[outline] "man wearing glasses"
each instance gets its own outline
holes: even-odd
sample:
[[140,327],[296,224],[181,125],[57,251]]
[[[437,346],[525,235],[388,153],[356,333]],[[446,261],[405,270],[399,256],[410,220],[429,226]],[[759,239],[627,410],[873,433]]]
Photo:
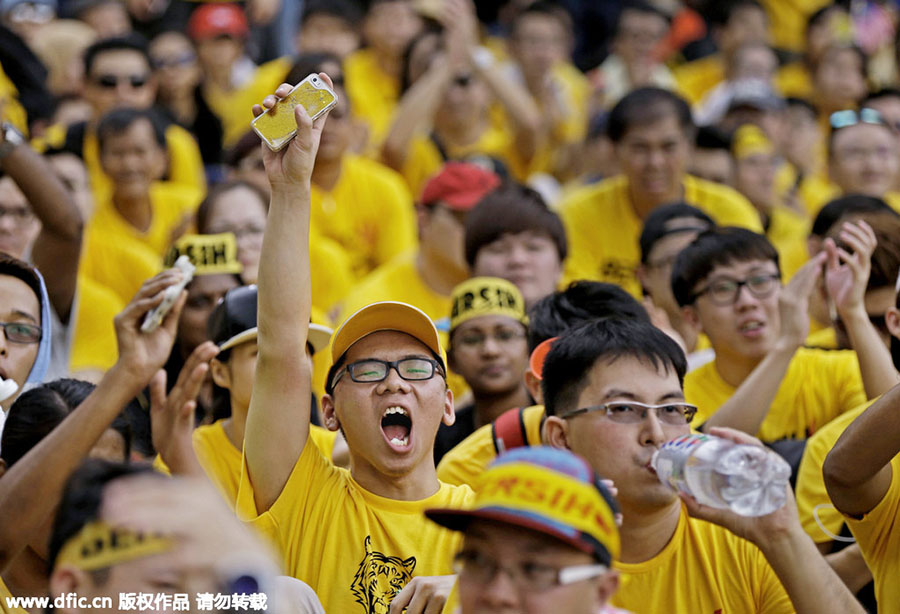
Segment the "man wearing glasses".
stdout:
[[864,366],[861,372],[856,352],[816,350],[802,347],[809,330],[808,299],[825,271],[825,282],[840,311],[851,304],[850,298],[864,292],[870,257],[876,241],[869,225],[846,223],[839,236],[846,249],[839,252],[833,240],[796,273],[789,283],[782,288],[778,253],[764,236],[738,228],[720,228],[703,233],[677,256],[672,278],[673,293],[688,322],[704,331],[716,353],[715,360],[689,373],[685,379],[685,397],[700,408],[695,423],[701,427],[727,426],[755,436],[768,443],[781,441],[779,450],[796,469],[805,437],[838,415],[889,389]]
[[830,179],[839,189],[842,194],[862,194],[886,199],[896,210],[900,204],[900,195],[894,191],[900,175],[900,157],[896,127],[890,125],[876,109],[864,108],[858,111],[845,110],[832,113],[830,117],[830,132],[828,140],[828,169]]
[[[593,469],[583,460],[570,452],[547,447],[519,448],[501,456],[484,472],[476,500],[466,509],[426,509],[426,515],[439,524],[464,534],[464,546],[454,557],[454,569],[458,572],[461,614],[491,614],[517,612],[524,614],[545,614],[552,612],[571,614],[615,614],[623,611],[605,605],[618,586],[618,575],[611,567],[619,551],[619,536],[615,521],[616,503]],[[548,496],[534,497],[535,491],[543,491]]]
[[[659,480],[651,465],[652,456],[664,442],[688,434],[695,407],[685,402],[681,384],[687,367],[684,354],[673,340],[650,324],[632,320],[602,319],[568,330],[554,343],[543,366],[543,388],[546,413],[545,438],[553,447],[568,449],[585,458],[599,475],[614,481],[622,513],[621,550],[616,566],[622,577],[622,584],[612,599],[612,604],[635,612],[755,612],[759,614],[794,613],[863,612],[802,530],[791,494],[786,505],[768,516],[748,518],[697,504],[691,497],[679,495]],[[714,434],[739,442],[760,445],[753,438],[729,429],[717,429]]]
[[[86,122],[79,122],[67,127],[60,125],[51,126],[39,144],[40,147],[64,149],[82,158],[88,170],[95,198],[101,199],[108,196],[112,182],[101,167],[96,132],[97,122],[111,110],[123,107],[150,110],[156,98],[156,82],[152,75],[150,58],[145,41],[137,35],[104,39],[93,44],[84,52],[84,98],[91,105],[92,117]],[[197,142],[187,130],[173,123],[165,128],[166,152],[168,164],[164,177],[157,177],[191,190],[205,192],[206,184],[202,160]]]
[[[432,454],[439,423],[454,423],[453,396],[446,384],[446,367],[436,327],[423,312],[405,303],[376,302],[352,314],[335,333],[332,346],[333,362],[320,408],[326,428],[343,431],[349,448],[350,470],[338,469],[309,442],[311,375],[306,348],[311,305],[309,256],[310,179],[325,116],[311,123],[302,106],[297,106],[298,136],[280,152],[263,151],[272,193],[259,270],[258,295],[258,358],[245,432],[242,473],[236,505],[237,513],[269,536],[281,552],[286,573],[306,581],[319,596],[326,611],[355,614],[440,611],[454,581],[450,562],[461,537],[424,519],[426,507],[462,507],[472,498],[472,489],[442,484],[437,478]],[[285,83],[263,103],[270,108],[292,88]]]

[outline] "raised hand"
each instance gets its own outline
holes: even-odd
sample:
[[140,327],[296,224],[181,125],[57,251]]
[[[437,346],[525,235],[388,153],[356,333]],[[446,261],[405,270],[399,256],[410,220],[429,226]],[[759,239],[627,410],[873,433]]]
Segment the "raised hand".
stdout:
[[153,445],[172,472],[182,474],[195,474],[202,473],[193,454],[192,443],[192,434],[194,426],[194,413],[197,405],[196,400],[209,369],[209,361],[218,354],[218,347],[208,340],[195,348],[185,363],[172,390],[166,395],[166,373],[162,370],[157,372],[150,384],[150,408]]
[[843,315],[855,309],[864,309],[864,297],[871,269],[871,256],[877,244],[877,239],[871,226],[864,221],[854,222],[843,222],[839,238],[849,247],[851,251],[837,246],[834,240],[830,238],[825,240],[824,246],[827,256],[825,276],[825,282],[828,293],[839,313]]
[[[273,191],[284,185],[309,185],[322,130],[329,112],[325,113],[313,122],[302,105],[297,105],[294,110],[295,119],[297,123],[297,134],[287,146],[276,152],[269,149],[265,144],[261,145],[267,176],[272,186]],[[267,96],[260,105],[254,105],[252,111],[254,116],[258,116],[268,109],[274,107],[277,101],[287,96],[293,87],[289,84],[281,84],[272,95]],[[319,77],[325,81],[329,86],[333,86],[331,79],[324,73],[319,73]]]
[[809,318],[808,311],[810,297],[821,274],[822,266],[825,260],[825,254],[820,252],[799,269],[781,292],[779,300],[779,307],[781,326],[779,342],[795,348],[803,344],[809,332]]
[[132,300],[114,320],[118,347],[119,363],[135,376],[138,381],[146,382],[164,365],[170,354],[176,337],[177,322],[188,293],[183,291],[159,327],[149,333],[141,332],[140,327],[146,314],[152,309],[162,303],[167,288],[178,283],[181,279],[181,272],[176,269],[168,269],[146,281]]

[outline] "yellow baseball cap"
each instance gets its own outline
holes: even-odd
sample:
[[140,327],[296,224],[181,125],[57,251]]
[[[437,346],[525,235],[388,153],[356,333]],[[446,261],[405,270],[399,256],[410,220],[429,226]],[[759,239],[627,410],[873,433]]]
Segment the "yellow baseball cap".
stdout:
[[762,130],[754,124],[743,124],[735,132],[733,139],[732,152],[736,159],[741,160],[755,154],[764,154],[769,155],[774,153],[774,148],[771,142]]
[[426,516],[436,523],[455,531],[464,531],[473,519],[491,520],[532,530],[549,535],[592,555],[601,563],[608,566],[620,555],[620,538],[615,519],[618,508],[615,500],[588,463],[569,451],[543,446],[517,448],[499,456],[482,474],[478,481],[474,501],[464,508],[442,508],[425,510]]
[[381,331],[395,331],[408,334],[424,344],[443,362],[443,353],[437,329],[431,319],[421,310],[406,303],[390,301],[383,301],[370,304],[354,313],[345,320],[334,334],[332,345],[332,359],[335,364],[353,344],[370,334]]
[[520,291],[514,284],[505,279],[494,277],[474,277],[456,286],[453,290],[451,295],[452,309],[450,319],[450,327],[451,331],[461,324],[475,317],[487,315],[500,315],[512,318],[527,326],[528,320],[526,313],[524,300]]

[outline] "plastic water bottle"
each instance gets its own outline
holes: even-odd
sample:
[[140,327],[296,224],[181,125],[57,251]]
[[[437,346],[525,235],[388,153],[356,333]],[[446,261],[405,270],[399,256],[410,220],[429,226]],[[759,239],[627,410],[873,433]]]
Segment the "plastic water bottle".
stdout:
[[654,455],[651,463],[661,481],[675,489],[691,495],[700,503],[716,508],[729,509],[739,515],[750,517],[766,515],[784,506],[791,472],[789,464],[775,453],[765,448],[742,444],[709,435],[691,434],[666,442]]

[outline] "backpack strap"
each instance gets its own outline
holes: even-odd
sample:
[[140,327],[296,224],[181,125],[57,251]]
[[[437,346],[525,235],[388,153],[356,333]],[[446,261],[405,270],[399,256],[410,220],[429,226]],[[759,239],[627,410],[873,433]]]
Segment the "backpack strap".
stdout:
[[513,408],[500,415],[492,424],[492,438],[495,451],[498,455],[515,448],[527,446],[528,444],[526,429],[523,418],[524,409],[520,408]]

